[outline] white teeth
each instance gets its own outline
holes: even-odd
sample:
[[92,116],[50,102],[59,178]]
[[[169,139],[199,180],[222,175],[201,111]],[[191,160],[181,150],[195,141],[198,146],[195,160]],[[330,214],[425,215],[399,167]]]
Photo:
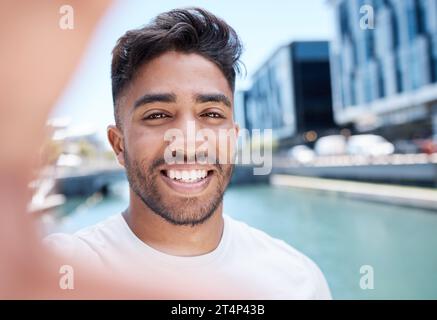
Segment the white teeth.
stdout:
[[182,180],[188,180],[190,177],[189,172],[184,170],[183,172],[182,170]]
[[180,180],[184,182],[196,182],[206,177],[207,175],[207,171],[205,170],[189,170],[191,171],[184,170],[180,171],[176,170],[167,170],[166,173],[169,178],[177,180]]

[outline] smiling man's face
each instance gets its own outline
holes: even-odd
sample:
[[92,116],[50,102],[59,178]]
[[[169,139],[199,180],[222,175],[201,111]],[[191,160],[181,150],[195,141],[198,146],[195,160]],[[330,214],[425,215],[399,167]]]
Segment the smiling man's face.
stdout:
[[[118,115],[122,128],[111,127],[108,133],[110,141],[116,151],[119,162],[125,166],[131,190],[142,200],[145,205],[169,222],[179,225],[193,225],[201,223],[210,217],[221,204],[224,192],[231,177],[233,166],[230,162],[235,145],[235,139],[218,140],[219,131],[230,130],[237,134],[238,129],[233,119],[233,93],[224,75],[214,63],[199,55],[169,51],[152,60],[140,68],[136,76],[119,100]],[[195,155],[204,154],[213,149],[217,158],[224,154],[229,155],[225,164],[199,162]],[[187,129],[190,125],[195,127],[195,131],[208,129],[217,139],[197,141],[187,134]],[[183,132],[184,144],[177,144],[165,139],[166,134],[175,128]],[[166,150],[172,154],[177,152],[185,158],[185,163],[177,163],[169,164],[165,155]]]

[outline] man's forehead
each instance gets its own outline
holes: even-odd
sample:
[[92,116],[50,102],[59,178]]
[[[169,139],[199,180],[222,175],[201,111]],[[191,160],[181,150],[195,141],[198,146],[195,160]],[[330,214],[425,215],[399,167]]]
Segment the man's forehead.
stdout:
[[205,92],[220,91],[224,94],[228,95],[232,95],[232,91],[229,83],[222,71],[217,65],[200,55],[195,53],[183,53],[170,51],[162,54],[143,65],[138,69],[132,83],[133,87],[140,87],[144,90],[159,92],[168,92],[177,90],[181,92],[187,92],[194,89]]

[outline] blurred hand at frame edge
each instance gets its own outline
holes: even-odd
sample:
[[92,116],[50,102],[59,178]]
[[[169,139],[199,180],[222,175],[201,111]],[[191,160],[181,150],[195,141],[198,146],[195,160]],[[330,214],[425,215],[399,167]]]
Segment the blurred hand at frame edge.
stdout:
[[[18,1],[9,0],[0,2],[0,37],[2,44],[0,59],[2,74],[0,78],[0,132],[2,138],[0,160],[0,299],[38,299],[155,298],[170,298],[221,297],[216,287],[213,292],[184,292],[175,290],[171,292],[153,286],[146,289],[136,288],[133,284],[127,285],[125,279],[114,279],[95,270],[90,270],[77,261],[74,262],[75,290],[61,290],[59,284],[60,277],[59,268],[63,263],[61,258],[48,251],[43,247],[31,217],[24,212],[32,196],[27,186],[35,169],[36,156],[43,141],[46,120],[56,101],[72,75],[99,20],[109,6],[111,1],[105,0],[82,1],[76,0],[67,1],[74,8],[74,30],[64,30],[59,27],[60,9],[66,2],[49,0],[37,1]],[[177,283],[172,284],[177,288]]]

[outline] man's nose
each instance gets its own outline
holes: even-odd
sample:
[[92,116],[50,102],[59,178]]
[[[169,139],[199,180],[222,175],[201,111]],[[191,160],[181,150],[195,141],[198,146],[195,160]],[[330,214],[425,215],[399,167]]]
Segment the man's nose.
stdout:
[[178,127],[182,132],[183,141],[179,141],[176,145],[176,150],[172,150],[174,157],[177,152],[184,155],[184,162],[196,162],[199,155],[207,156],[207,149],[204,142],[201,139],[197,140],[197,132],[201,129],[194,118],[190,116],[185,116],[179,123]]

